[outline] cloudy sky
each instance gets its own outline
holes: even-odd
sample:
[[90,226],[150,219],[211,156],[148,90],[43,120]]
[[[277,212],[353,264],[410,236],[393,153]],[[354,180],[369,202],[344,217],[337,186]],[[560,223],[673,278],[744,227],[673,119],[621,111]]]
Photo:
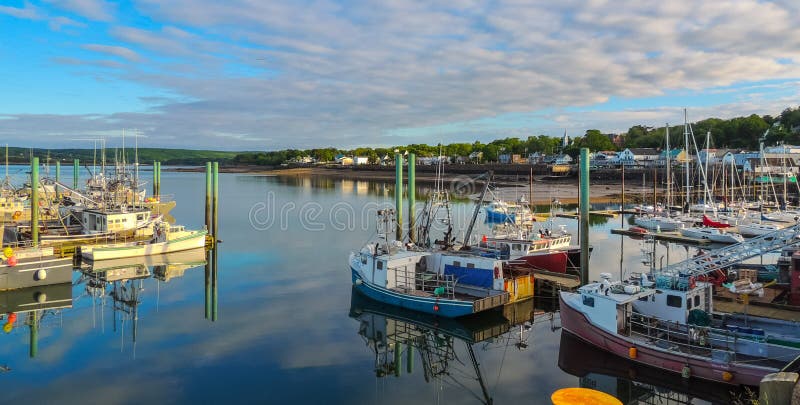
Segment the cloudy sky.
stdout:
[[506,1],[387,1],[137,0],[115,2],[100,0],[7,0],[0,2],[2,97],[0,101],[0,140],[17,146],[92,147],[87,139],[139,131],[142,146],[240,150],[270,150],[292,147],[380,145],[485,140],[508,136],[579,134],[590,128],[620,132],[635,124],[659,125],[683,122],[682,107],[689,107],[689,119],[775,113],[800,102],[800,2],[795,0],[763,1]]

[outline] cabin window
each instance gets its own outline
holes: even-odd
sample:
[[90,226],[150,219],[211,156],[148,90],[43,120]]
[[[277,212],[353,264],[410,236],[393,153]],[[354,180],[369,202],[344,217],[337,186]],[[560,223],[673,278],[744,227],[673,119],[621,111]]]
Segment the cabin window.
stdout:
[[700,305],[700,297],[701,296],[697,295],[695,296],[694,297],[694,306],[697,307]]
[[587,295],[583,295],[583,305],[591,307],[594,307],[594,297],[591,297]]
[[144,219],[144,215],[142,214],[138,214],[137,216],[137,220],[140,221]]
[[683,306],[682,303],[682,298],[681,296],[673,295],[667,295],[667,305],[671,307],[681,308]]
[[361,258],[361,263],[366,265],[367,261],[366,255],[362,255]]
[[521,245],[519,244],[513,244],[512,247],[512,249],[517,251],[521,250]]
[[378,261],[377,264],[377,268],[378,270],[382,270],[384,266],[383,267],[383,263],[382,261]]
[[644,296],[637,299],[640,301],[641,301],[645,302],[648,301],[648,296]]
[[475,268],[475,267],[474,263],[467,263],[466,267],[469,268]]
[[461,267],[461,265],[460,261],[454,261],[453,264],[454,267]]
[[688,310],[691,310],[692,306],[692,302],[691,297],[687,297],[687,301],[686,305]]

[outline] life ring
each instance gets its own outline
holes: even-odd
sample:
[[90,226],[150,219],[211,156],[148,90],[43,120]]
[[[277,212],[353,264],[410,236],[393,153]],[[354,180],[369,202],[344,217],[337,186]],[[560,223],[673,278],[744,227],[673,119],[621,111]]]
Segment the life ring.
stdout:
[[694,276],[690,276],[692,277],[689,277],[689,289],[694,289],[696,285],[696,281]]

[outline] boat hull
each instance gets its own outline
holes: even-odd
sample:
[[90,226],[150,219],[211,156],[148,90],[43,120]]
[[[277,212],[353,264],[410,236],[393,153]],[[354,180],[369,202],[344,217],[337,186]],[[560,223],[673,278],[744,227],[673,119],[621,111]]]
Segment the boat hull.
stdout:
[[638,217],[634,219],[635,224],[641,227],[654,230],[659,229],[662,231],[674,231],[679,230],[682,224],[678,221],[661,221],[656,219],[648,218],[642,218]]
[[412,310],[440,316],[450,318],[454,318],[473,314],[474,311],[472,302],[429,297],[410,296],[366,282],[357,270],[351,266],[352,280],[353,284],[359,292],[372,299],[381,302]]
[[72,257],[44,256],[22,259],[21,258],[16,266],[10,266],[7,264],[0,265],[0,290],[9,290],[46,285],[65,283],[72,282],[73,264]]
[[115,245],[90,246],[81,252],[82,257],[88,260],[96,261],[105,260],[166,254],[183,251],[202,248],[205,246],[206,231],[199,231],[195,233],[175,240],[165,242],[136,245],[126,244],[121,246]]
[[[631,361],[647,365],[675,373],[681,374],[685,366],[689,366],[691,376],[717,382],[734,385],[741,385],[758,386],[762,378],[767,374],[778,371],[763,367],[745,365],[741,363],[733,363],[715,362],[708,359],[671,351],[653,346],[646,346],[632,339],[611,333],[592,324],[584,314],[567,303],[562,293],[559,297],[560,303],[562,328],[577,337],[599,348],[624,358],[629,358],[630,348],[636,348],[636,358]],[[722,372],[728,372],[732,374],[730,381],[724,381]]]

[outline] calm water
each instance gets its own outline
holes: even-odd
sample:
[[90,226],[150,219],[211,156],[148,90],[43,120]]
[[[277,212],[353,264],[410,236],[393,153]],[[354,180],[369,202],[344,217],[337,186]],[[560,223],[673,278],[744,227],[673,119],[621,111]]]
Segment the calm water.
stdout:
[[[646,385],[656,383],[713,399],[725,394],[724,389],[682,385],[679,378],[670,383],[576,342],[563,343],[568,349],[559,353],[562,338],[557,315],[533,314],[532,303],[515,307],[516,326],[496,316],[466,324],[436,320],[396,311],[352,296],[347,255],[374,236],[374,210],[393,204],[392,187],[378,183],[221,174],[220,237],[218,272],[218,318],[214,323],[205,317],[205,276],[202,264],[164,282],[154,277],[111,283],[98,294],[76,271],[70,309],[44,311],[38,333],[38,354],[30,358],[30,332],[21,313],[12,332],[0,335],[0,383],[4,402],[49,403],[178,403],[255,402],[278,403],[481,403],[490,398],[496,403],[546,403],[551,393],[559,388],[581,386],[596,387],[628,399],[643,395],[683,395]],[[591,271],[594,278],[602,271],[617,272],[621,268],[642,269],[641,243],[609,234],[609,229],[619,226],[620,218],[593,225]],[[174,194],[179,206],[171,212],[178,222],[194,229],[203,226],[204,180],[203,174],[163,172],[163,193]],[[453,204],[456,223],[465,228],[473,206],[465,201]],[[673,247],[669,260],[679,260],[694,252]],[[576,222],[564,219],[560,222],[575,233]],[[394,347],[399,347],[400,367],[395,368]],[[488,232],[485,224],[480,223],[476,235]],[[472,349],[479,367],[474,366],[468,347]],[[544,300],[536,304],[545,308],[553,304]],[[409,366],[408,345],[414,346]],[[634,374],[641,382],[627,381]],[[620,248],[626,251],[621,264]],[[374,340],[389,336],[388,342]],[[657,256],[667,256],[664,248]]]

